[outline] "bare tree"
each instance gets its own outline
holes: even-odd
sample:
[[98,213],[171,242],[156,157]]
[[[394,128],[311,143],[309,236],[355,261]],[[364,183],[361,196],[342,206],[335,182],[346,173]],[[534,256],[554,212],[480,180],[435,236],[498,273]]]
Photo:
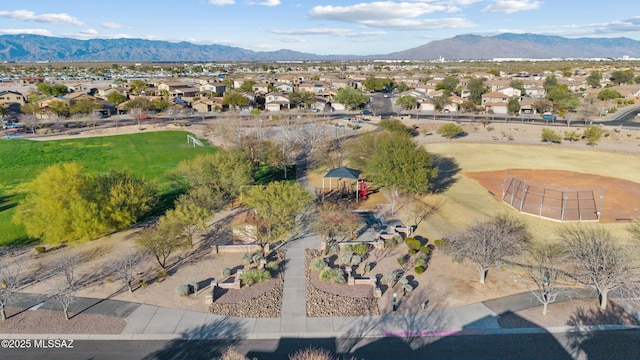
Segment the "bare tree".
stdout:
[[528,242],[530,237],[527,231],[526,226],[521,220],[504,215],[499,215],[493,218],[483,220],[443,239],[444,250],[452,256],[454,260],[462,261],[467,260],[471,261],[480,273],[480,283],[484,283],[489,269],[498,266],[508,257],[520,254]]
[[527,267],[527,272],[529,277],[533,282],[535,287],[529,289],[539,302],[543,304],[543,315],[547,314],[548,305],[556,301],[557,297],[564,291],[560,285],[563,275],[562,270],[555,265],[561,262],[562,250],[560,246],[555,244],[547,244],[529,247],[529,263]]
[[298,128],[299,130],[297,135],[299,140],[300,140],[308,154],[312,155],[316,150],[321,142],[323,142],[326,138],[327,133],[326,129],[326,125],[318,122],[310,122],[312,123],[303,124]]
[[213,135],[218,137],[228,144],[237,147],[242,145],[242,139],[246,136],[246,132],[242,125],[240,121],[237,117],[225,117],[224,119],[218,120],[213,124],[208,125],[208,129]]
[[597,291],[599,298],[601,311],[607,309],[608,297],[610,293],[617,290],[629,297],[635,297],[638,292],[640,281],[640,271],[637,248],[635,244],[623,244],[621,240],[602,227],[588,226],[578,226],[562,231],[559,235],[563,242],[565,251],[573,264],[576,278],[584,284],[591,287]]
[[3,321],[7,319],[5,307],[7,303],[11,300],[21,285],[23,279],[21,273],[21,265],[16,261],[8,261],[0,265],[0,312]]
[[77,267],[80,261],[80,256],[76,253],[65,252],[53,265],[53,272],[58,275],[58,279],[53,282],[49,289],[52,298],[58,302],[61,306],[66,320],[69,320],[68,308],[75,300],[75,294],[78,289],[78,284]]
[[20,115],[20,121],[24,126],[24,127],[28,129],[33,133],[35,134],[40,123],[40,121],[38,118],[35,114],[30,114],[26,113]]
[[128,248],[120,251],[116,259],[112,264],[113,273],[116,278],[124,283],[128,288],[129,293],[133,293],[133,284],[141,265],[147,254],[132,248]]

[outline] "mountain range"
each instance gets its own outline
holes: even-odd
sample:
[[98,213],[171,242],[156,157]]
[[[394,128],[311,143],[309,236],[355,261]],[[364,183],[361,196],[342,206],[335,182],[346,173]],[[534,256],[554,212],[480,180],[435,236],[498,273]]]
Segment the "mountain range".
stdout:
[[320,55],[289,50],[265,51],[260,52],[223,45],[199,45],[187,42],[172,42],[125,38],[119,39],[94,39],[86,40],[25,34],[0,36],[0,61],[52,61],[56,62],[73,61],[260,61],[311,60],[352,60],[379,59],[402,60],[435,60],[441,58],[449,60],[487,60],[497,58],[515,58],[538,59],[563,58],[619,58],[626,56],[633,58],[640,58],[640,41],[624,38],[582,38],[574,39],[554,36],[507,33],[493,36],[461,35],[449,39],[434,41],[418,47],[394,53],[364,56],[346,55]]

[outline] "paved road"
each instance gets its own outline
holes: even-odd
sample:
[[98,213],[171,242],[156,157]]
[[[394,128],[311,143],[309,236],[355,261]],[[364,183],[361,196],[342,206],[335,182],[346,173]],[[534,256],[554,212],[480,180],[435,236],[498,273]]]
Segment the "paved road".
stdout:
[[55,360],[80,359],[123,359],[217,359],[231,344],[251,359],[287,359],[288,355],[310,346],[327,349],[340,358],[375,359],[467,359],[471,360],[530,359],[577,359],[581,360],[594,359],[623,360],[640,359],[640,330],[621,330],[617,331],[598,331],[587,333],[550,333],[546,332],[482,336],[470,335],[439,337],[404,338],[392,337],[346,338],[314,338],[310,339],[290,338],[263,340],[196,340],[82,341],[75,341],[72,349],[0,349],[0,358],[16,360],[39,359]]

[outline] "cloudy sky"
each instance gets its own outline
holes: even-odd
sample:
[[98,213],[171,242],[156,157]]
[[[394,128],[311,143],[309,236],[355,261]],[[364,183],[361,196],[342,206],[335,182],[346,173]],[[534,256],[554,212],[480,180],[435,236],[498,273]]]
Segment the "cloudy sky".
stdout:
[[546,34],[570,37],[614,37],[623,36],[640,40],[640,2],[631,1],[613,6],[607,2],[574,0],[429,0],[370,1],[332,0],[220,0],[144,1],[128,0],[86,1],[68,0],[64,1],[20,0],[0,3],[0,34],[14,34],[27,33],[61,37],[86,38],[133,38],[229,45],[259,51],[287,49],[318,54],[347,54],[362,55],[387,53],[404,50],[461,34],[492,35],[505,32]]

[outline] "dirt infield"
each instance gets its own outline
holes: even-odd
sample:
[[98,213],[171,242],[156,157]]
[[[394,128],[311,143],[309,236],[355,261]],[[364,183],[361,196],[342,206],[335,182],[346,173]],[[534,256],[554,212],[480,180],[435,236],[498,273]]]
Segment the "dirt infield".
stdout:
[[615,222],[628,221],[640,216],[640,184],[633,182],[616,178],[566,171],[550,170],[508,169],[509,170],[464,173],[466,176],[477,181],[494,195],[497,200],[501,202],[505,172],[507,171],[521,179],[543,183],[553,186],[576,189],[585,188],[605,188],[600,222]]

